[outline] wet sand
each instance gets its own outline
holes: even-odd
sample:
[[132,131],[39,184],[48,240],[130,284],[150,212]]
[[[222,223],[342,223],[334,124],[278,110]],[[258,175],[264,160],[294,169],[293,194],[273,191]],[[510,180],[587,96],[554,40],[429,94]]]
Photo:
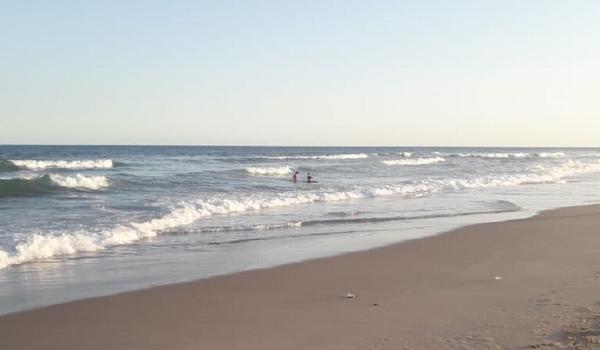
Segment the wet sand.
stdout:
[[[261,349],[556,349],[560,348],[587,349],[600,348],[600,206],[583,206],[549,211],[529,219],[474,225],[437,236],[398,244],[373,250],[320,259],[268,269],[244,272],[215,278],[72,302],[0,317],[0,349]],[[355,294],[356,298],[344,298],[347,293]]]

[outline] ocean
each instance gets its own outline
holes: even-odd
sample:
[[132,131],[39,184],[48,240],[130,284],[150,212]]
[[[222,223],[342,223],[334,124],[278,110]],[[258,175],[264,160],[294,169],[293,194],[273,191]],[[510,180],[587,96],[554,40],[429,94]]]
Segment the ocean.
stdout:
[[[282,264],[376,247],[437,234],[463,225],[527,217],[545,209],[600,202],[600,149],[550,148],[342,147],[214,147],[192,146],[25,146],[0,146],[0,314],[73,300]],[[319,182],[306,184],[308,171]],[[299,170],[298,182],[292,183],[290,178],[295,170]]]

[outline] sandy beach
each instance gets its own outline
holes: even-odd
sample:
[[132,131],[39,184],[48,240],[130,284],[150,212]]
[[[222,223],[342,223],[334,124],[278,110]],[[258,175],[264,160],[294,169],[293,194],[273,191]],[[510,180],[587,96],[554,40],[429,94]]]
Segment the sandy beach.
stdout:
[[[590,349],[600,346],[600,310],[598,306],[600,285],[600,206],[585,206],[553,210],[529,219],[475,225],[430,238],[412,241],[373,250],[179,284],[67,303],[0,317],[0,349],[379,349],[493,349],[564,348]],[[355,294],[356,298],[345,298],[347,293]]]
[[590,43],[600,42],[600,1],[113,1],[6,1],[1,4],[0,155],[0,350],[325,350],[600,349],[600,49]]

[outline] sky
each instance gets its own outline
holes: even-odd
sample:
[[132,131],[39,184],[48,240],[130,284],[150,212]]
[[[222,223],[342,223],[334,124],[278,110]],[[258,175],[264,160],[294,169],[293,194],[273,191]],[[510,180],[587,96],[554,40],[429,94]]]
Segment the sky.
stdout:
[[346,145],[545,146],[600,146],[600,1],[519,0],[393,1],[128,1],[16,1],[0,0],[0,144],[181,144],[216,145]]

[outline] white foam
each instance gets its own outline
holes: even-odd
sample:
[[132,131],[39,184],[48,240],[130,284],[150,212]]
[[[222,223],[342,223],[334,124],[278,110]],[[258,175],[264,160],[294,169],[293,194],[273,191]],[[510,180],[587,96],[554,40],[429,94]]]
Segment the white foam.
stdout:
[[81,169],[104,168],[113,168],[113,161],[109,159],[98,159],[96,160],[74,160],[70,161],[62,160],[11,160],[9,161],[18,167],[33,170],[42,170],[48,168],[73,169]]
[[492,175],[468,179],[450,180],[446,180],[450,186],[456,189],[471,188],[480,188],[506,186],[514,186],[526,184],[561,183],[568,177],[587,173],[600,172],[600,161],[596,162],[587,163],[571,160],[569,160],[558,166],[548,167],[537,165],[537,170],[527,173],[507,175]]
[[15,248],[15,253],[10,255],[0,250],[0,269],[8,266],[46,259],[56,256],[73,254],[79,252],[87,252],[101,250],[103,247],[99,245],[95,236],[84,233],[70,233],[56,236],[51,236],[35,234],[29,237],[27,241],[19,244]]
[[469,178],[452,178],[446,179],[421,181],[413,184],[390,185],[370,190],[374,196],[383,196],[400,194],[410,196],[421,196],[425,194],[453,190],[517,186],[521,185],[534,184],[564,183],[567,177],[583,174],[596,172],[600,172],[600,162],[585,163],[577,161],[569,160],[561,165],[548,168],[549,167],[538,166],[536,171],[518,174],[494,175],[484,176]]
[[435,157],[431,158],[423,158],[409,159],[387,160],[382,161],[383,164],[392,166],[399,165],[422,165],[433,164],[443,162],[445,161],[445,159],[441,157]]
[[282,167],[250,167],[245,169],[248,173],[252,175],[269,176],[284,176],[289,174],[293,171],[292,170],[289,166],[286,166]]
[[441,191],[508,186],[516,186],[526,184],[555,183],[564,182],[567,177],[587,173],[600,172],[600,161],[587,163],[570,160],[558,166],[550,167],[539,166],[530,172],[518,174],[495,175],[467,178],[456,178],[429,180],[370,188],[356,188],[346,191],[310,192],[287,192],[274,195],[257,195],[241,198],[214,198],[206,200],[199,200],[194,203],[183,203],[162,217],[147,221],[122,225],[102,233],[77,232],[54,235],[45,235],[33,234],[27,241],[19,243],[11,254],[0,249],[0,269],[10,266],[61,255],[101,250],[112,246],[128,244],[142,239],[156,236],[161,233],[181,226],[188,225],[200,219],[214,215],[230,214],[319,202],[340,201],[383,196],[400,195],[415,197]]
[[282,160],[289,159],[295,159],[299,160],[306,159],[361,159],[368,158],[370,155],[363,153],[356,154],[342,154],[320,155],[309,155],[287,156],[267,156],[262,158],[271,159],[278,159]]
[[561,158],[566,156],[567,155],[563,152],[540,152],[535,155],[541,158]]
[[514,153],[476,153],[456,154],[460,157],[469,157],[490,158],[526,158],[530,156],[528,153],[518,152]]
[[77,174],[73,176],[67,176],[56,174],[50,174],[49,177],[52,182],[62,187],[71,188],[75,188],[96,190],[105,188],[109,187],[109,182],[106,176],[86,176],[81,174]]
[[485,153],[469,153],[447,154],[443,154],[439,152],[432,152],[437,155],[456,156],[466,158],[466,157],[487,158],[499,158],[503,159],[512,158],[561,158],[567,155],[563,152],[550,152],[528,153],[524,152],[502,153],[491,153],[493,152]]

